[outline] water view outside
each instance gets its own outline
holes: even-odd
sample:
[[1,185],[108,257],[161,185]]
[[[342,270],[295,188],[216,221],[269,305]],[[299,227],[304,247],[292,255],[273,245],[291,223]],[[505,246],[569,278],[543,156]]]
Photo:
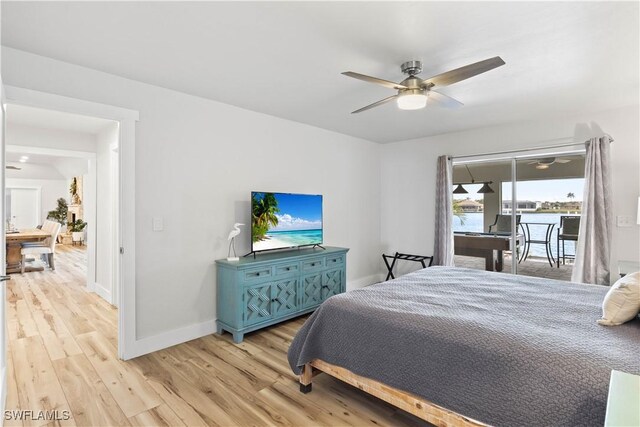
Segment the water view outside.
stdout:
[[[571,215],[566,213],[559,214],[549,213],[522,213],[521,222],[533,222],[540,223],[547,222],[555,224],[553,231],[551,242],[553,255],[557,258],[557,233],[560,223],[560,216]],[[453,231],[470,232],[487,232],[489,223],[485,229],[483,222],[483,212],[469,212],[464,214],[463,225],[460,218],[454,215]],[[545,240],[545,234],[548,227],[541,225],[529,225],[532,240]],[[529,256],[542,257],[546,259],[546,251],[544,245],[532,244],[530,249]],[[565,241],[565,254],[575,254],[575,242],[569,241]]]

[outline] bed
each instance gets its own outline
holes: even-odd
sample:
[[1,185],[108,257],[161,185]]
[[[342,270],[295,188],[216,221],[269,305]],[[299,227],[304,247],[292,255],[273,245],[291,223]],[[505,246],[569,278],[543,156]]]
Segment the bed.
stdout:
[[494,425],[517,426],[540,425],[603,425],[610,373],[612,369],[640,375],[640,322],[638,318],[618,327],[607,327],[596,324],[607,287],[597,286],[453,267],[430,267],[396,279],[332,297],[320,306],[302,327],[291,344],[288,355],[290,366],[300,376],[301,390],[310,391],[313,374],[322,372],[328,373],[435,424],[444,425]]

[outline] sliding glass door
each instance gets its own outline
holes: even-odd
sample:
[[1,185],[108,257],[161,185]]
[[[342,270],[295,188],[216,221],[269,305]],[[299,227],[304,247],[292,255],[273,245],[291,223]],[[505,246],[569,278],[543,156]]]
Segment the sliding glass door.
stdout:
[[570,280],[579,224],[584,180],[584,153],[569,152],[562,154],[517,155],[499,160],[475,158],[471,161],[454,161],[453,170],[454,236],[455,266],[508,272],[519,274],[565,280]]

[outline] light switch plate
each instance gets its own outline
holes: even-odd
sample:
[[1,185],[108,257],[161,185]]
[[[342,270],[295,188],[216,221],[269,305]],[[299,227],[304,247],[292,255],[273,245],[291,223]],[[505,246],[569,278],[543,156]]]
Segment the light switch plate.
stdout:
[[161,217],[154,217],[152,221],[152,227],[153,231],[163,231],[163,218]]
[[634,224],[633,217],[629,215],[618,215],[617,218],[616,225],[619,227],[630,227]]

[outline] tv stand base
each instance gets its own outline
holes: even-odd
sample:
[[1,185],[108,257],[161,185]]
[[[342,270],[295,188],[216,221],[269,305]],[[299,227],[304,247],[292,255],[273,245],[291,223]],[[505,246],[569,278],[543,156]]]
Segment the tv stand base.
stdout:
[[315,244],[312,246],[312,250],[313,249],[317,247],[323,249],[321,250],[326,250],[326,248],[319,244]]

